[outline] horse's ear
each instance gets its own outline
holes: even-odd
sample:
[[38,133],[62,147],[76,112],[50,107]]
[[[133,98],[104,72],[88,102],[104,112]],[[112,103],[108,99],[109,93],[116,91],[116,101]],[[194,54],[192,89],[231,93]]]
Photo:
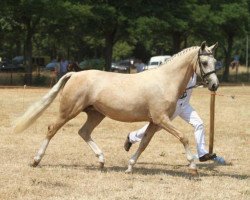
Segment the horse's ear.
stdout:
[[209,47],[209,48],[213,53],[215,50],[218,46],[218,42],[215,43],[215,44]]
[[206,41],[203,41],[201,44],[201,50],[203,51],[205,49],[206,45]]

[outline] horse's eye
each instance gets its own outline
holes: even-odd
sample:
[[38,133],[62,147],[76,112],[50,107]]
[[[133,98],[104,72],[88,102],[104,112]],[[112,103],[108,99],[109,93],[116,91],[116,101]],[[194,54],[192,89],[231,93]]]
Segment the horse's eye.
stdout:
[[202,66],[207,66],[209,64],[207,63],[209,62],[205,61],[201,63],[204,65]]

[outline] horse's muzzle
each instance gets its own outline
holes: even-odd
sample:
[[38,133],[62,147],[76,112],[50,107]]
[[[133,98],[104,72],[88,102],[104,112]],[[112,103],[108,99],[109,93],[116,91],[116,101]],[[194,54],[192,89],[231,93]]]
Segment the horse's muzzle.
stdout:
[[219,85],[220,84],[213,83],[210,87],[209,85],[209,90],[212,91],[216,91],[218,89]]
[[211,91],[216,91],[218,89],[219,85],[219,81],[215,73],[212,74],[211,73],[207,80],[208,84],[208,89]]
[[213,84],[212,86],[212,90],[215,91],[217,90],[218,86],[218,84]]

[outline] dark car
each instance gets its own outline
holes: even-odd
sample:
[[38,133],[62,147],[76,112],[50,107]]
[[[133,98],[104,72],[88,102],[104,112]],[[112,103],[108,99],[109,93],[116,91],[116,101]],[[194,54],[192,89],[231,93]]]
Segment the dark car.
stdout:
[[23,66],[23,65],[16,63],[14,63],[6,59],[0,62],[0,71],[24,71],[25,69]]
[[112,63],[111,67],[111,71],[116,72],[114,71],[118,72],[125,73],[130,73],[130,69],[132,65],[132,61],[130,60],[122,60],[117,63]]

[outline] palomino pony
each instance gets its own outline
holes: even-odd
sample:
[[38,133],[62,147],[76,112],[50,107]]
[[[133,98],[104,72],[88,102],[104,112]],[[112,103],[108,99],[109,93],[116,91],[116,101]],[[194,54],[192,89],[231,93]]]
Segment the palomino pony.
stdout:
[[132,172],[133,167],[140,155],[144,150],[159,127],[164,129],[176,137],[184,145],[187,159],[190,163],[189,167],[193,173],[197,172],[194,157],[190,150],[188,140],[183,133],[174,127],[170,119],[174,112],[176,107],[176,102],[185,89],[187,84],[194,72],[198,73],[208,84],[208,89],[214,91],[218,88],[219,84],[215,71],[215,61],[213,54],[217,44],[207,47],[204,41],[199,48],[198,46],[188,48],[175,55],[166,63],[159,68],[136,74],[123,74],[93,70],[78,72],[72,72],[65,74],[42,99],[30,107],[19,120],[14,128],[14,132],[21,132],[31,125],[55,99],[60,90],[62,89],[59,113],[54,122],[49,125],[47,134],[36,156],[34,157],[33,166],[37,166],[41,160],[51,139],[64,124],[82,112],[86,112],[87,116],[86,122],[80,129],[78,133],[92,149],[98,158],[100,163],[100,167],[104,167],[104,155],[102,151],[90,136],[92,132],[106,116],[112,119],[124,122],[130,122],[149,121],[149,125],[136,153],[130,159],[126,172]]

